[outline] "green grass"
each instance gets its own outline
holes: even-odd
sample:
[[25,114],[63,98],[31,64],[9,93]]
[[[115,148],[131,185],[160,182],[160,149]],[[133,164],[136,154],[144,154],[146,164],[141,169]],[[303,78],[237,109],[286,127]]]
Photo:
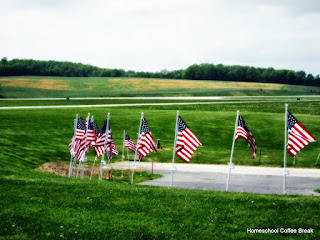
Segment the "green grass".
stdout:
[[[0,95],[7,98],[48,97],[91,97],[114,96],[207,96],[255,96],[259,95],[266,96],[292,95],[311,94],[320,94],[320,87],[299,86],[259,83],[249,83],[216,81],[204,81],[182,80],[163,79],[107,78],[82,78],[49,77],[23,76],[18,77],[0,77],[1,90]],[[18,80],[20,79],[28,79],[26,80]]]
[[[144,112],[155,139],[160,139],[164,150],[147,155],[145,161],[171,162],[175,120],[178,108],[183,119],[204,144],[199,150],[198,163],[222,164],[226,165],[229,160],[236,115],[236,111],[240,110],[258,145],[257,159],[251,159],[252,151],[243,139],[239,139],[235,146],[234,163],[240,165],[249,165],[283,167],[284,103],[248,103],[243,104],[168,106],[122,107],[112,108],[81,108],[57,109],[0,110],[1,125],[0,166],[0,239],[279,239],[285,237],[289,239],[320,239],[320,197],[304,196],[269,195],[181,189],[174,188],[131,185],[129,178],[116,178],[112,183],[106,180],[72,179],[52,174],[38,172],[37,167],[47,162],[69,162],[70,158],[68,146],[72,133],[75,114],[85,117],[89,111],[100,127],[109,111],[111,115],[111,126],[115,143],[119,151],[119,156],[114,156],[114,160],[120,160],[123,130],[127,131],[134,140],[139,126],[140,112]],[[319,140],[320,102],[299,102],[289,103],[289,108],[293,115]],[[295,167],[320,168],[313,165],[320,151],[319,142],[309,144],[299,154]],[[247,228],[313,228],[315,234],[247,234]],[[157,177],[144,172],[142,177],[136,174],[135,183]],[[93,162],[94,155],[91,149],[88,158],[90,166]],[[292,157],[288,157],[288,166],[293,168]],[[196,156],[190,162],[197,163]],[[259,152],[261,148],[261,161],[259,161]],[[41,104],[51,105],[49,101]]]
[[[320,239],[319,198],[315,197],[271,195],[220,192],[131,185],[126,183],[109,182],[105,181],[101,183],[97,180],[75,180],[64,177],[32,171],[10,171],[0,170],[0,202],[1,206],[0,239],[61,239],[60,234],[66,239],[190,239],[279,239],[285,236],[291,239]],[[247,234],[247,228],[314,228],[315,234]]]
[[[120,154],[114,157],[115,161],[121,159],[122,143],[122,135],[124,129],[134,140],[139,126],[140,113],[143,111],[152,131],[155,140],[160,139],[163,149],[156,153],[150,153],[146,159],[147,161],[170,162],[172,157],[176,111],[179,108],[181,116],[204,145],[197,150],[203,154],[190,160],[195,163],[225,164],[229,161],[236,114],[236,110],[240,110],[257,143],[258,149],[257,159],[251,159],[252,151],[247,145],[244,139],[239,139],[235,146],[234,160],[235,164],[245,165],[282,167],[283,161],[284,119],[284,103],[263,103],[259,104],[250,103],[246,104],[204,105],[180,106],[157,106],[110,108],[31,109],[27,110],[0,110],[2,139],[2,145],[0,145],[0,166],[31,168],[35,168],[43,163],[53,161],[68,161],[69,157],[68,145],[72,135],[73,127],[73,120],[77,114],[85,118],[90,111],[98,125],[102,126],[107,113],[111,113],[110,123],[113,133],[113,137]],[[320,130],[319,120],[320,110],[320,102],[306,103],[298,102],[290,104],[289,109],[304,126],[318,139]],[[294,166],[290,156],[287,165],[291,167],[320,167],[313,164],[319,153],[319,142],[309,144],[299,153]],[[89,153],[89,164],[93,163],[94,155],[92,149]]]

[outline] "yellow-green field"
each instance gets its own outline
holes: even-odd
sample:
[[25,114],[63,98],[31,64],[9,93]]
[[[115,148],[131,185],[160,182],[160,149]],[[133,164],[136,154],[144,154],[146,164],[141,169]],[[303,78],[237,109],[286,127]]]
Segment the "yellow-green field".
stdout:
[[8,98],[13,97],[81,97],[86,97],[93,96],[97,97],[106,96],[122,96],[126,95],[130,96],[141,95],[196,95],[223,95],[227,96],[234,95],[279,95],[312,94],[320,94],[320,87],[297,86],[265,83],[243,82],[209,81],[162,79],[134,78],[76,78],[54,77],[40,77],[30,76],[28,77],[1,77],[0,80],[1,89],[0,94],[4,97]]

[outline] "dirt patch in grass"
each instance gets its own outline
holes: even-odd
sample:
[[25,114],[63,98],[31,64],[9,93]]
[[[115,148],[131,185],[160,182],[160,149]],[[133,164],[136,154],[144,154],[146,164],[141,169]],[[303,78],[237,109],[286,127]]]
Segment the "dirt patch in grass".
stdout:
[[[41,166],[37,169],[43,172],[55,174],[63,176],[68,176],[69,174],[69,168],[70,164],[65,163],[61,162],[60,163],[56,162],[49,162],[51,163],[46,163]],[[84,177],[89,178],[90,178],[91,173],[92,169],[92,166],[88,166],[86,163],[84,171]],[[100,166],[96,165],[92,175],[92,178],[98,178],[100,173]],[[118,174],[120,171],[114,169],[112,173],[113,177],[119,177],[122,176]],[[107,175],[107,170],[104,170],[103,175],[105,178]],[[75,169],[74,167],[74,173],[76,176],[76,172],[78,168],[78,166],[77,165]],[[124,170],[124,175],[127,176],[128,174],[128,170]],[[79,171],[79,173],[78,177],[80,177],[81,171]]]
[[19,78],[15,79],[0,79],[0,82],[2,82],[2,86],[7,87],[23,87],[39,89],[54,90],[66,90],[71,89],[69,85],[66,81],[62,80],[52,79],[34,79]]

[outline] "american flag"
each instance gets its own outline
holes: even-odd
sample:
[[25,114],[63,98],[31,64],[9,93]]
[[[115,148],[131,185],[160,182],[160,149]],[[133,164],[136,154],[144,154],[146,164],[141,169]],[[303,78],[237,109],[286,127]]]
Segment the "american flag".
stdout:
[[85,138],[86,128],[86,120],[82,119],[83,118],[78,118],[77,120],[76,135],[76,139],[79,140],[83,140]]
[[98,127],[93,119],[93,121],[90,120],[89,122],[87,136],[87,141],[91,142],[95,142],[97,138],[97,132],[99,132]]
[[[79,160],[81,160],[89,150],[91,142],[87,140],[87,136],[88,136],[87,132],[85,131],[85,133],[81,140],[80,138],[79,140],[80,140],[78,149],[77,150],[74,157]],[[85,121],[85,130],[89,127],[89,119],[81,121],[80,122],[82,122],[81,127],[83,125],[83,121]],[[78,132],[78,127],[77,130]],[[79,122],[79,118],[78,121]]]
[[113,139],[111,134],[111,130],[108,130],[108,135],[106,149],[108,153],[108,157],[111,162],[112,158],[112,154],[118,155],[118,151],[115,145],[114,144]]
[[75,140],[73,135],[69,145],[70,149],[70,154],[71,152],[72,156],[78,159],[78,158],[80,154],[80,147],[81,147],[86,135],[86,120],[85,120],[81,118],[77,118],[77,123],[75,131]]
[[184,122],[180,116],[178,116],[178,132],[176,146],[176,155],[180,158],[187,163],[189,163],[192,156],[192,155],[198,146],[202,145],[202,144],[199,140]]
[[288,138],[289,136],[287,150],[291,156],[295,156],[297,153],[299,151],[311,142],[316,142],[316,140],[304,127],[304,126],[297,121],[292,114],[288,111],[287,114],[287,120]]
[[124,145],[125,144],[124,146],[128,148],[130,150],[134,152],[136,151],[136,145],[132,139],[131,139],[127,133],[125,133],[125,141]]
[[247,141],[249,146],[253,149],[253,153],[252,158],[255,158],[256,156],[256,152],[257,148],[255,140],[251,133],[247,127],[242,116],[240,114],[238,118],[238,123],[236,131],[235,140],[236,142],[239,137],[243,137]]
[[141,158],[146,156],[148,153],[153,152],[157,152],[157,150],[153,139],[152,134],[149,127],[147,122],[144,117],[143,119],[142,117],[141,127],[139,133],[139,137],[137,151],[140,156],[141,154]]
[[106,131],[108,119],[106,117],[106,119],[100,131],[100,133],[98,130],[98,135],[96,140],[94,144],[93,142],[93,146],[97,157],[104,154],[106,150]]

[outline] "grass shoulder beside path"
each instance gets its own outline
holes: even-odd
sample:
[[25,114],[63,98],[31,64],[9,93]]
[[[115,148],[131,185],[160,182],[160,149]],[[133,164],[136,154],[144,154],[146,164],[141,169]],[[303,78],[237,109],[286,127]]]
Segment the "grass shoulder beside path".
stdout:
[[[211,239],[215,238],[224,239],[279,239],[285,236],[294,239],[320,239],[319,197],[271,195],[236,193],[227,193],[223,192],[166,188],[132,185],[123,183],[83,179],[74,179],[28,170],[20,171],[0,170],[0,204],[1,208],[0,217],[0,239],[112,239]],[[247,234],[247,228],[294,229],[313,229],[314,233],[310,234]]]

